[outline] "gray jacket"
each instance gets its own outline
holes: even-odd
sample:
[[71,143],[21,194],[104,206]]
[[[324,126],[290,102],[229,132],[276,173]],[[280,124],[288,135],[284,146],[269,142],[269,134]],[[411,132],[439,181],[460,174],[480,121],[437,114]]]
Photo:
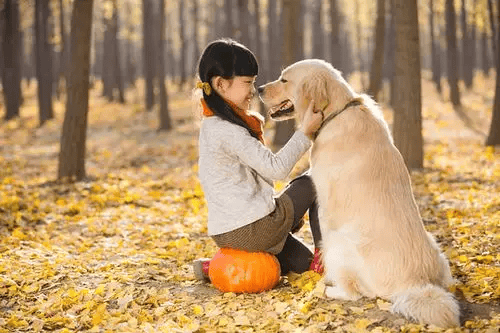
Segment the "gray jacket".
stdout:
[[296,131],[284,147],[275,154],[259,141],[250,135],[246,129],[242,127],[224,120],[216,116],[203,119],[199,137],[199,178],[204,192],[208,207],[208,235],[214,235],[228,232],[251,223],[271,213],[275,208],[273,180],[284,180],[289,174],[296,163],[311,146],[311,141],[302,131]]

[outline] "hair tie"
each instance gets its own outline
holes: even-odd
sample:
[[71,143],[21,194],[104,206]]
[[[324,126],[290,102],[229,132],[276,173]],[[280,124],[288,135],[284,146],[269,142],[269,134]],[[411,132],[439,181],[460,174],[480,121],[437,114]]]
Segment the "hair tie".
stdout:
[[200,81],[196,83],[196,88],[198,88],[203,89],[203,90],[206,95],[210,95],[212,90],[212,89],[209,83],[207,82],[200,82]]

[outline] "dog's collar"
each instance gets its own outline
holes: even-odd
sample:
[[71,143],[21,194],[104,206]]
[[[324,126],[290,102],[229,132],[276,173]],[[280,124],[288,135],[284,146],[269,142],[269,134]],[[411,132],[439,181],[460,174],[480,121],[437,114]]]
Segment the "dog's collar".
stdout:
[[314,133],[313,138],[313,140],[315,140],[324,126],[329,122],[332,120],[341,113],[347,109],[351,107],[361,105],[363,104],[361,100],[359,99],[354,99],[348,103],[338,112],[334,112],[324,119],[318,130]]

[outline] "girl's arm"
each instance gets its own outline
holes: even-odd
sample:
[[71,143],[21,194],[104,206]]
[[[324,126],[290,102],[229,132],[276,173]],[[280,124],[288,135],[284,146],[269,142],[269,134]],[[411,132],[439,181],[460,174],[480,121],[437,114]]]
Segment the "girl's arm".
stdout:
[[287,177],[296,163],[311,146],[311,141],[309,137],[318,129],[321,124],[322,116],[318,113],[313,113],[313,102],[311,102],[304,117],[302,126],[294,134],[279,152],[274,153],[257,140],[250,135],[247,130],[237,126],[238,133],[230,137],[227,147],[231,152],[239,157],[241,161],[256,171],[262,176],[268,179],[275,180],[281,180]]

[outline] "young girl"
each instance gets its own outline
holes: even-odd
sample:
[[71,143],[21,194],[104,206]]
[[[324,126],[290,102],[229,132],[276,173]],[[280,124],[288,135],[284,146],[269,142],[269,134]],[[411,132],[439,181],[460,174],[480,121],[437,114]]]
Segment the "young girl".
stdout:
[[[279,196],[274,194],[273,181],[285,179],[296,163],[311,146],[311,135],[320,127],[322,116],[313,112],[313,101],[309,107],[301,126],[278,153],[271,152],[264,144],[262,116],[248,112],[255,90],[254,83],[259,70],[254,54],[244,46],[232,40],[223,39],[212,42],[206,47],[199,61],[198,75],[201,81],[196,85],[203,90],[202,106],[204,115],[199,136],[199,178],[208,204],[208,233],[219,247],[227,247],[250,251],[264,251],[277,255],[283,275],[291,271],[301,273],[309,269],[322,273],[319,248],[320,234],[317,212],[315,191],[310,176],[306,174],[294,179]],[[302,228],[304,215],[308,210],[313,238],[316,250],[314,254],[301,242],[290,234]],[[207,280],[210,260],[200,259],[193,262],[195,277],[201,280]]]

